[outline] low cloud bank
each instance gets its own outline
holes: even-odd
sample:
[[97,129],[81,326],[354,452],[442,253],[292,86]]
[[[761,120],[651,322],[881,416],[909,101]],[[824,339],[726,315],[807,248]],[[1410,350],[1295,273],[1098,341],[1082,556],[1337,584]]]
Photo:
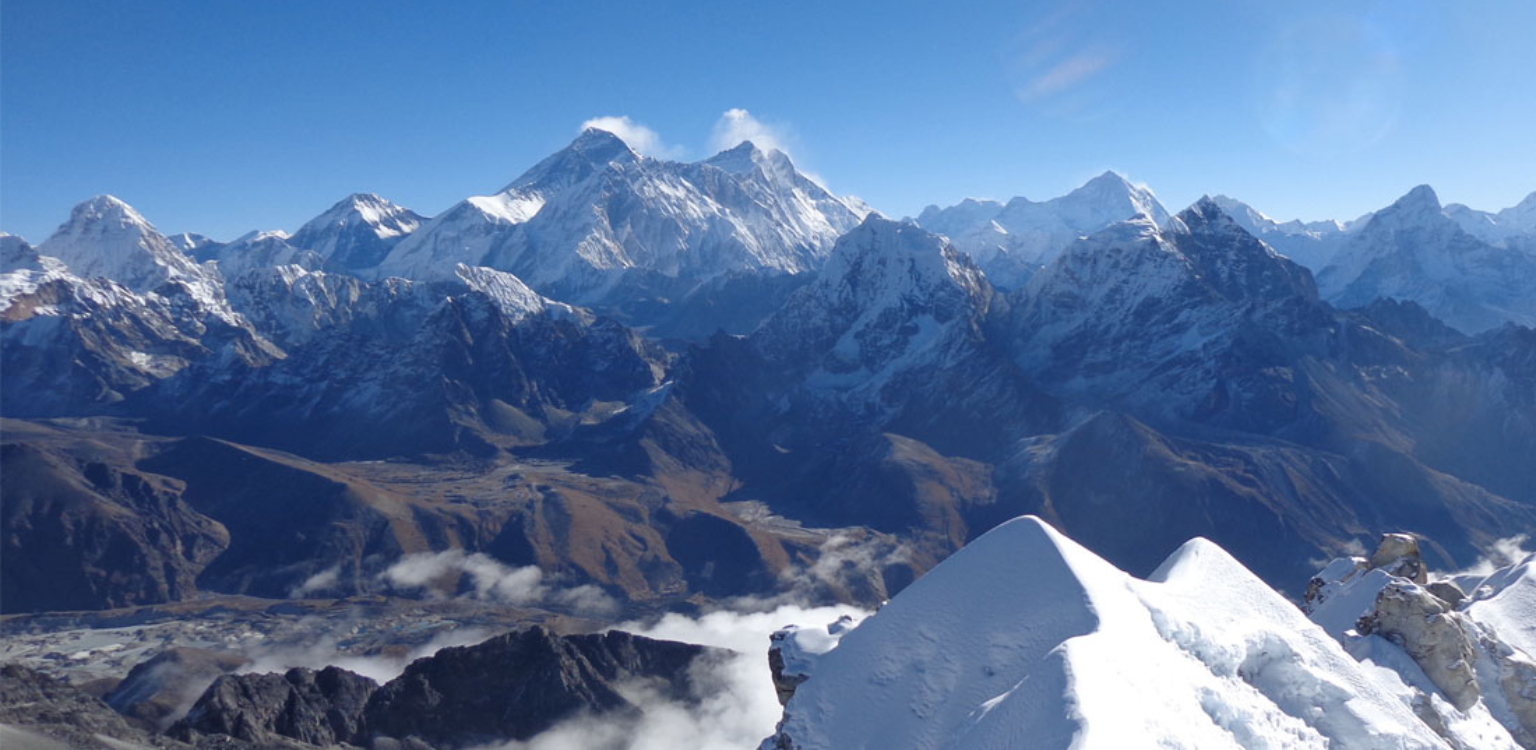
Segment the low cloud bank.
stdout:
[[618,611],[618,602],[600,588],[589,584],[565,587],[549,580],[544,572],[535,566],[512,568],[482,553],[466,553],[460,549],[433,553],[418,553],[403,557],[381,573],[381,579],[395,589],[425,593],[430,596],[443,597],[454,596],[445,588],[459,581],[460,597],[484,601],[496,601],[521,606],[551,606],[587,616],[609,615]]

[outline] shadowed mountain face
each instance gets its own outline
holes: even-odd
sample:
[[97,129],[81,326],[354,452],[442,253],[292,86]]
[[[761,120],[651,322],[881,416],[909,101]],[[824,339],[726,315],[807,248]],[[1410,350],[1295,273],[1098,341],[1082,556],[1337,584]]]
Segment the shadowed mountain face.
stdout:
[[0,521],[0,612],[58,609],[88,609],[180,600],[194,595],[198,573],[230,546],[229,530],[184,502],[174,482],[133,469],[119,456],[84,456],[35,442],[11,442],[19,436],[9,432],[0,448],[0,473],[4,474],[5,501]]

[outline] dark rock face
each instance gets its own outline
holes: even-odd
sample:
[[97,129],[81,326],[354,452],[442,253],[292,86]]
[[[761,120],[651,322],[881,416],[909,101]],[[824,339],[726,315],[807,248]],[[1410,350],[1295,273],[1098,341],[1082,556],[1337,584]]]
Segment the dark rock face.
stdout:
[[1439,346],[1464,342],[1468,337],[1443,323],[1418,304],[1410,300],[1400,300],[1388,298],[1381,298],[1352,312],[1368,320],[1370,324],[1387,334],[1419,346]]
[[11,612],[100,608],[173,601],[189,597],[196,591],[196,578],[202,568],[230,544],[227,530],[182,501],[176,489],[163,478],[104,461],[82,459],[39,445],[9,442],[0,448],[0,471],[4,476],[4,498],[0,519],[0,611]]
[[526,740],[579,710],[600,713],[637,710],[616,689],[616,685],[630,679],[647,678],[675,697],[686,697],[692,687],[688,670],[694,659],[711,651],[703,647],[644,638],[620,632],[562,637],[538,627],[503,635],[474,646],[444,649],[432,657],[415,662],[398,678],[386,684],[370,701],[365,716],[366,729],[373,737],[416,738],[436,747],[459,747],[506,739]]
[[379,686],[371,680],[334,666],[318,671],[296,667],[283,674],[256,674],[224,676],[216,680],[196,703],[185,718],[172,727],[170,735],[191,740],[198,734],[227,735],[258,744],[267,744],[280,737],[314,745],[327,746],[351,741],[359,735],[364,706]]

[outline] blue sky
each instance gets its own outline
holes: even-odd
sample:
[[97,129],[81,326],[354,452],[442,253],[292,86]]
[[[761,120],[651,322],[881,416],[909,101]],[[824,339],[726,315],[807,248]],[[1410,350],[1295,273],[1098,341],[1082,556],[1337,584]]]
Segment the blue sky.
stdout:
[[1256,0],[912,3],[579,2],[88,2],[5,0],[0,5],[0,228],[42,241],[80,200],[104,191],[124,198],[165,231],[201,231],[225,240],[254,228],[294,228],[348,193],[369,190],[430,215],[468,195],[493,191],[574,137],[581,123],[597,116],[627,117],[657,134],[652,151],[693,159],[708,156],[723,112],[747,109],[737,121],[783,142],[797,162],[830,184],[898,217],[966,196],[1052,198],[1110,167],[1150,186],[1175,210],[1207,192],[1232,194],[1281,219],[1353,218],[1427,181],[1446,199],[1492,210],[1513,204],[1536,187],[1536,3],[1529,0]]

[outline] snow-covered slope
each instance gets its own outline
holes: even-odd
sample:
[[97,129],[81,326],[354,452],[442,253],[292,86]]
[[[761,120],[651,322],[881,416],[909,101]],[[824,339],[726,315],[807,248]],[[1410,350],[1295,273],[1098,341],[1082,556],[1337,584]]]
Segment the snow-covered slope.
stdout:
[[288,239],[293,246],[319,254],[326,269],[341,271],[355,271],[377,266],[395,245],[418,228],[425,221],[422,217],[375,194],[358,193],[347,197],[304,225]]
[[917,219],[928,230],[945,234],[962,250],[972,255],[993,282],[1005,287],[1017,286],[1041,265],[1047,263],[1078,238],[1141,215],[1161,227],[1170,217],[1149,189],[1135,185],[1114,172],[1106,172],[1064,196],[1038,203],[1018,196],[1005,204],[969,199],[949,208],[927,207]]
[[1365,226],[1351,236],[1330,265],[1317,275],[1325,299],[1344,308],[1362,307],[1381,297],[1415,301],[1445,322],[1466,332],[1478,332],[1510,322],[1536,326],[1536,256],[1518,249],[1494,246],[1466,232],[1457,221],[1443,212],[1436,194],[1428,185],[1418,186],[1385,210],[1378,211]]
[[965,256],[949,246],[943,238],[911,223],[901,223],[873,216],[839,240],[818,280],[798,293],[752,337],[771,359],[810,367],[808,381],[813,389],[857,393],[872,400],[900,370],[934,364],[962,339],[974,336],[977,318],[985,312],[992,292],[979,269]]
[[1483,578],[1464,581],[1464,586],[1472,598],[1466,610],[1471,619],[1495,630],[1502,641],[1522,650],[1529,655],[1536,656],[1536,556],[1528,556],[1519,562],[1500,569]]
[[1514,748],[1514,744],[1480,704],[1443,729],[1455,745],[1414,712],[1415,691],[1392,672],[1358,662],[1318,626],[1214,544],[1196,538],[1179,549],[1146,581],[1130,577],[1033,517],[1020,517],[985,534],[919,579],[808,666],[809,677],[794,689],[778,732],[762,744],[765,750],[945,748],[955,750],[1138,748]]
[[590,128],[563,150],[545,159],[497,194],[469,198],[430,221],[394,248],[379,266],[378,275],[428,279],[452,274],[458,264],[484,265],[514,273],[542,292],[583,304],[598,300],[628,271],[651,272],[673,278],[706,279],[738,270],[796,273],[817,269],[838,236],[861,221],[867,208],[855,201],[838,198],[799,173],[781,152],[765,152],[747,143],[702,162],[687,164],[640,156],[613,133]]

